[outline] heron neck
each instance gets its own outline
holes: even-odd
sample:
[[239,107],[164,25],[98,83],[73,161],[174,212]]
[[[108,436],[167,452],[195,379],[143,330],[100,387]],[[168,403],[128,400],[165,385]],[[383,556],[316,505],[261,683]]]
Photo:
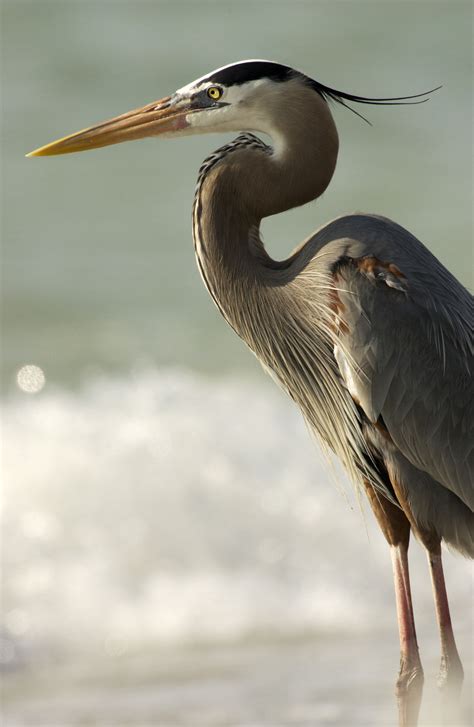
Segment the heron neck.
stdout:
[[[212,297],[228,321],[236,330],[243,325],[242,317],[255,316],[255,301],[251,310],[246,311],[246,303],[253,290],[260,298],[271,295],[278,277],[275,272],[290,267],[293,257],[281,262],[273,260],[266,251],[259,235],[259,229],[262,218],[299,206],[319,197],[329,184],[335,168],[338,148],[338,139],[335,125],[326,102],[313,91],[308,90],[308,97],[302,106],[300,93],[293,102],[288,98],[289,108],[276,115],[277,121],[268,124],[266,130],[276,143],[273,150],[254,143],[237,140],[210,157],[210,170],[205,171],[197,190],[193,218],[193,228],[197,260],[205,283]],[[220,151],[221,156],[215,164],[211,162]],[[308,117],[312,122],[308,128]]]

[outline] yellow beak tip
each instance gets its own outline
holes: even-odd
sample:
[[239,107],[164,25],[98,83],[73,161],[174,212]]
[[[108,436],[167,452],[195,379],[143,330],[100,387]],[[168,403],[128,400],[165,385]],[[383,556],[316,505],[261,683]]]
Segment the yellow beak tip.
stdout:
[[62,155],[94,149],[130,140],[151,136],[170,131],[177,131],[189,125],[186,121],[187,107],[178,111],[170,105],[171,96],[118,116],[109,120],[56,140],[48,144],[33,150],[26,154],[25,158]]
[[26,158],[46,156],[49,156],[61,153],[60,151],[53,151],[53,147],[55,146],[56,142],[33,150],[25,155]]

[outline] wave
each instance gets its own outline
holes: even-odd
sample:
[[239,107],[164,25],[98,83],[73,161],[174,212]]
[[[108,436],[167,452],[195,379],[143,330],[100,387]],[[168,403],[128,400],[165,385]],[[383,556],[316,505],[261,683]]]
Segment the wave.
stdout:
[[[246,638],[260,634],[279,638],[312,632],[394,628],[395,618],[389,552],[368,511],[365,515],[344,476],[329,465],[312,442],[296,409],[277,389],[234,379],[213,380],[184,371],[145,369],[121,378],[96,377],[75,392],[49,387],[36,396],[17,393],[4,401],[4,461],[5,489],[3,513],[4,577],[3,631],[5,663],[26,654],[97,649],[116,654],[153,642],[183,643]],[[448,583],[457,619],[468,629],[470,589],[466,576],[466,562],[449,557]],[[412,548],[415,602],[432,610],[429,580],[420,549]]]

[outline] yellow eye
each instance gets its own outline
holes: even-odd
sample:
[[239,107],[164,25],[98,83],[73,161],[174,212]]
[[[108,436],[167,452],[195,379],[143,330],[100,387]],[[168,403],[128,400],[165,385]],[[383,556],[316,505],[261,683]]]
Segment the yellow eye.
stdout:
[[222,89],[216,86],[212,86],[207,89],[207,94],[210,98],[214,100],[218,100],[222,95]]

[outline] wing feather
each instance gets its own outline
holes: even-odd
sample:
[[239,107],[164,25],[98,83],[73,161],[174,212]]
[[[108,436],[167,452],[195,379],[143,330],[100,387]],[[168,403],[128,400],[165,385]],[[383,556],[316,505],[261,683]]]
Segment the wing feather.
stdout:
[[[472,337],[473,303],[470,294],[435,260],[419,242],[415,244],[412,258],[390,241],[366,247],[367,255],[352,257],[350,244],[334,269],[334,280],[340,302],[339,316],[345,325],[339,325],[335,353],[341,374],[351,394],[373,423],[381,417],[394,443],[408,460],[458,496],[469,507],[474,511],[474,411]],[[353,251],[361,251],[358,242]]]

